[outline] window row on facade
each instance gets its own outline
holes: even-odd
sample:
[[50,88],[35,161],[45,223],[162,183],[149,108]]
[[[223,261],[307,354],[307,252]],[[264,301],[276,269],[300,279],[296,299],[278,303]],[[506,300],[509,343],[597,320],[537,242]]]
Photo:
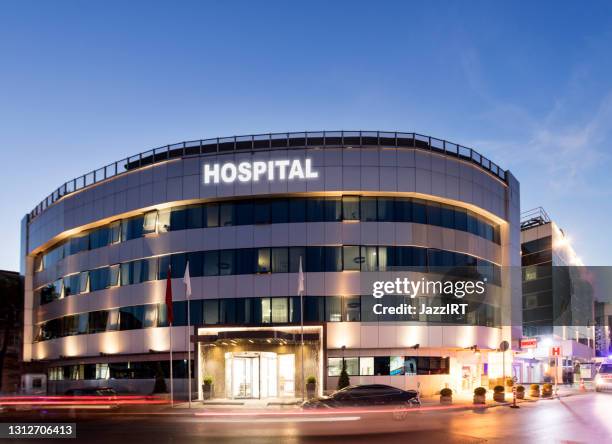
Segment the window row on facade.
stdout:
[[380,271],[403,271],[409,270],[464,276],[483,277],[493,284],[500,284],[500,267],[488,261],[470,255],[444,250],[407,246],[364,246],[346,245],[341,246],[273,247],[199,251],[166,255],[132,261],[80,272],[63,277],[37,290],[35,296],[43,304],[72,295],[96,291],[118,286],[131,285],[149,281],[166,279],[169,268],[173,278],[183,278],[188,262],[191,277],[279,273],[298,273],[301,260],[303,272]]
[[472,212],[463,208],[418,199],[406,198],[350,196],[341,197],[252,199],[184,206],[152,211],[132,218],[115,221],[105,226],[75,235],[41,255],[34,269],[39,271],[70,255],[141,237],[153,233],[200,228],[281,223],[357,221],[368,222],[409,222],[433,225],[468,232],[499,244],[500,240],[499,226],[491,223]]
[[[303,296],[304,322],[309,324],[328,322],[388,322],[407,321],[495,327],[500,326],[500,308],[489,304],[479,303],[472,304],[472,309],[464,315],[376,315],[372,308],[374,303],[381,302],[370,295],[355,296]],[[261,326],[270,325],[301,324],[300,298],[296,296],[283,297],[195,299],[190,301],[190,324],[195,326],[202,325],[238,325]],[[168,326],[167,317],[167,309],[165,304],[145,304],[62,316],[39,324],[35,341],[43,341],[68,336]],[[187,301],[175,301],[173,304],[174,326],[187,326]],[[412,298],[396,298],[405,303],[420,304],[433,302],[431,297]]]
[[[168,359],[161,361],[136,361],[105,363],[75,364],[51,367],[48,370],[48,381],[75,380],[97,380],[120,379],[152,379],[163,374],[164,379],[170,377],[170,367]],[[173,360],[173,378],[188,378],[187,360]],[[192,360],[192,369],[194,368]]]
[[450,370],[450,357],[414,356],[361,356],[359,357],[332,357],[328,358],[327,369],[327,373],[329,377],[339,376],[342,370],[343,360],[346,366],[346,370],[349,376],[393,376],[406,375],[410,376],[423,375],[434,375],[449,374]]

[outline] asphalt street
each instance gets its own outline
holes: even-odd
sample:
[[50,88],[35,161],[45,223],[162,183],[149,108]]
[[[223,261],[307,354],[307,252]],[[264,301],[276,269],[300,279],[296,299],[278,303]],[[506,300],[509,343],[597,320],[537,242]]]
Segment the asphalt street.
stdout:
[[[564,442],[601,443],[612,442],[612,393],[591,393],[524,403],[517,410],[504,406],[473,410],[410,410],[402,420],[388,411],[380,412],[354,410],[343,412],[328,411],[317,414],[283,410],[254,412],[228,411],[197,411],[139,408],[109,412],[36,412],[2,413],[2,422],[32,421],[45,422],[75,422],[77,426],[77,443],[200,443],[213,442],[217,444],[246,442],[250,444],[279,442],[286,443],[448,443],[511,442],[538,443]],[[55,440],[31,440],[27,442],[51,442]],[[4,442],[23,442],[20,438]]]

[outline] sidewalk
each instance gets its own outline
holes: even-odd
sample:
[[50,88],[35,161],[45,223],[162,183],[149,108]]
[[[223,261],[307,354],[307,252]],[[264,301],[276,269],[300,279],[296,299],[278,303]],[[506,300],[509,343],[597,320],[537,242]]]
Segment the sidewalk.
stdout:
[[[207,401],[196,400],[192,401],[191,410],[207,411],[212,410],[276,410],[280,409],[290,411],[300,410],[301,398],[275,398],[266,400],[250,399],[243,400],[221,399],[215,399]],[[486,397],[486,404],[482,405],[474,405],[472,396],[466,395],[453,395],[453,403],[449,406],[443,405],[451,409],[468,409],[489,408],[501,406],[509,406],[513,401],[512,392],[506,392],[505,397],[505,402],[497,402],[492,399],[493,395],[493,391],[488,389]],[[558,393],[558,398],[590,393],[594,390],[581,391],[577,388],[564,386],[559,388]],[[421,407],[424,410],[434,410],[434,407],[441,407],[439,396],[421,398]],[[556,398],[555,396],[548,398],[532,398],[528,396],[528,392],[526,392],[525,399],[517,399],[517,404],[528,403],[551,400]],[[181,401],[174,404],[174,409],[190,409],[187,402]]]

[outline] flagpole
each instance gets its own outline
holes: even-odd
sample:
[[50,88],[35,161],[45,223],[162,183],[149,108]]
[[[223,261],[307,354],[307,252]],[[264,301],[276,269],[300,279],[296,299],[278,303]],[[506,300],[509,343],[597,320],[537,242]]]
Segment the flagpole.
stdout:
[[191,408],[192,394],[192,387],[191,364],[191,335],[190,312],[190,299],[191,293],[190,284],[189,263],[187,260],[184,280],[185,286],[185,294],[187,302],[187,338],[188,360],[187,364],[188,368],[188,402],[189,408]]
[[304,308],[303,301],[304,286],[303,281],[302,258],[300,255],[299,274],[299,283],[298,290],[300,297],[300,314],[301,336],[301,373],[302,379],[301,383],[302,387],[302,400],[305,401],[305,383],[306,379],[304,373],[304,316],[303,312]]
[[170,350],[170,391],[171,407],[174,407],[174,399],[173,378],[173,358],[172,337],[172,322],[170,322],[169,324],[169,328]]

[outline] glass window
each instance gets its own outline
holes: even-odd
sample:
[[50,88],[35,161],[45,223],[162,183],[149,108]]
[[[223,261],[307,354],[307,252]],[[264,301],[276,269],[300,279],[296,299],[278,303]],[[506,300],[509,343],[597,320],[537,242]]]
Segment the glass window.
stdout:
[[285,199],[275,199],[270,202],[271,212],[271,223],[287,223],[289,220],[289,202]]
[[355,196],[342,196],[343,210],[343,220],[360,220],[359,203],[359,197]]
[[288,256],[289,248],[271,248],[271,269],[272,273],[287,273],[289,270],[289,261]]
[[347,373],[350,376],[358,376],[359,374],[359,358],[357,357],[345,357],[344,359],[346,367]]
[[235,274],[251,274],[255,273],[256,269],[256,261],[257,249],[241,249],[236,251],[235,257],[236,267]]
[[270,200],[256,200],[254,204],[254,224],[269,224],[271,221],[271,215]]
[[323,247],[324,251],[325,259],[325,272],[331,272],[342,271],[342,247]]
[[214,299],[215,300],[203,300],[203,312],[204,324],[219,324],[219,307],[218,300]]
[[326,322],[342,322],[342,297],[338,296],[325,296]]
[[390,375],[390,357],[386,356],[387,357],[374,357],[374,375],[379,376],[386,376]]
[[106,320],[107,321],[105,330],[108,331],[114,331],[119,330],[119,326],[120,326],[119,322],[120,316],[119,310],[117,307],[116,309],[112,309],[107,311],[108,314]]
[[182,207],[175,207],[171,209],[170,222],[170,228],[172,231],[183,230],[186,228],[186,218],[187,220],[186,212],[186,208],[181,206]]
[[334,222],[342,220],[342,202],[340,197],[329,197],[324,199],[324,220],[328,222]]
[[467,218],[467,231],[472,234],[477,235],[478,235],[478,223],[477,219],[475,215],[469,212],[468,211]]
[[378,267],[377,262],[377,246],[364,246],[360,248],[362,248],[364,255],[364,260],[363,271],[373,272],[377,271]]
[[360,214],[362,222],[368,222],[377,221],[377,198],[373,197],[361,197],[361,214]]
[[159,210],[158,215],[157,228],[159,233],[167,232],[171,230],[171,209],[162,209],[164,210]]
[[306,199],[299,198],[289,199],[289,222],[293,223],[306,222]]
[[80,292],[79,285],[79,274],[77,273],[64,278],[64,295],[66,296],[78,294]]
[[234,204],[234,216],[235,218],[234,225],[253,225],[253,203],[250,201],[239,201]]
[[120,285],[124,286],[126,285],[130,285],[133,283],[132,274],[132,263],[130,262],[125,262],[127,263],[122,263],[120,266]]
[[403,375],[404,373],[404,357],[400,356],[391,356],[390,359],[390,375]]
[[89,240],[90,248],[93,249],[100,248],[109,245],[109,238],[110,232],[107,227],[103,227],[93,230],[89,235],[90,239]]
[[215,276],[219,275],[219,251],[205,251],[204,254],[204,276]]
[[157,224],[157,211],[153,211],[148,213],[147,212],[144,216],[143,225],[143,234],[147,234],[156,232]]
[[374,375],[374,358],[372,357],[360,357],[359,360],[359,374],[363,376],[369,376]]
[[426,210],[427,206],[425,201],[414,199],[412,202],[412,217],[411,221],[416,223],[427,224]]
[[119,284],[120,265],[118,264],[110,266],[109,271],[109,286],[112,287],[118,286]]
[[308,198],[307,201],[307,222],[322,222],[325,220],[324,203],[324,198]]
[[193,205],[186,208],[186,229],[195,229],[204,227],[203,214],[203,207],[200,205]]
[[378,198],[378,221],[383,222],[391,222],[395,221],[395,202],[393,198],[384,198],[380,197],[382,198]]
[[299,264],[301,258],[302,264],[302,271],[305,272],[307,271],[307,256],[305,247],[289,247],[289,272],[294,273],[299,273]]
[[230,226],[235,225],[234,220],[234,203],[221,203],[219,209],[219,226],[223,227],[224,226]]
[[205,227],[219,227],[219,205],[215,203],[209,203],[204,206],[203,213],[204,211],[203,219]]
[[231,275],[235,274],[235,250],[221,250],[219,254],[219,263],[220,275]]
[[306,257],[305,266],[303,271],[308,272],[324,272],[324,258],[323,247],[313,246],[315,247],[307,247],[306,252]]
[[455,208],[454,213],[455,211],[455,229],[463,231],[467,231],[467,211],[463,209],[459,208]]
[[261,298],[260,300],[261,314],[261,323],[271,323],[271,305],[270,298]]
[[109,312],[105,310],[89,312],[89,333],[96,333],[105,331],[107,326],[108,316]]
[[353,322],[360,321],[360,313],[361,309],[360,298],[359,296],[355,297],[343,297],[342,300],[344,305],[343,309],[344,313],[344,321],[349,322]]
[[79,288],[81,293],[87,293],[90,291],[89,282],[89,272],[85,271],[80,273],[80,277]]
[[340,374],[342,370],[342,358],[339,358],[331,357],[329,358],[328,359],[328,376],[333,377],[340,376]]
[[171,268],[172,278],[183,278],[185,273],[186,265],[186,253],[180,253],[176,254],[171,254]]
[[455,227],[455,214],[454,207],[447,205],[441,204],[441,225],[442,227],[454,229]]
[[157,327],[157,317],[158,313],[157,308],[157,304],[149,304],[144,306],[144,311],[143,328]]
[[397,222],[412,222],[412,200],[408,198],[395,198],[395,218]]
[[344,270],[360,270],[361,264],[364,260],[360,253],[360,246],[343,246],[343,252]]
[[187,259],[189,266],[189,271],[190,277],[198,277],[203,276],[204,270],[204,252],[191,252],[187,253]]
[[271,315],[272,323],[288,323],[288,299],[283,297],[276,297],[271,299],[271,307],[272,313]]
[[427,206],[427,223],[431,225],[441,226],[441,209],[440,204],[431,202],[429,202]]
[[377,248],[378,270],[381,271],[389,271],[396,265],[395,252],[394,247],[386,246],[380,246]]
[[271,271],[270,252],[270,248],[258,248],[257,251],[257,273],[268,273]]

